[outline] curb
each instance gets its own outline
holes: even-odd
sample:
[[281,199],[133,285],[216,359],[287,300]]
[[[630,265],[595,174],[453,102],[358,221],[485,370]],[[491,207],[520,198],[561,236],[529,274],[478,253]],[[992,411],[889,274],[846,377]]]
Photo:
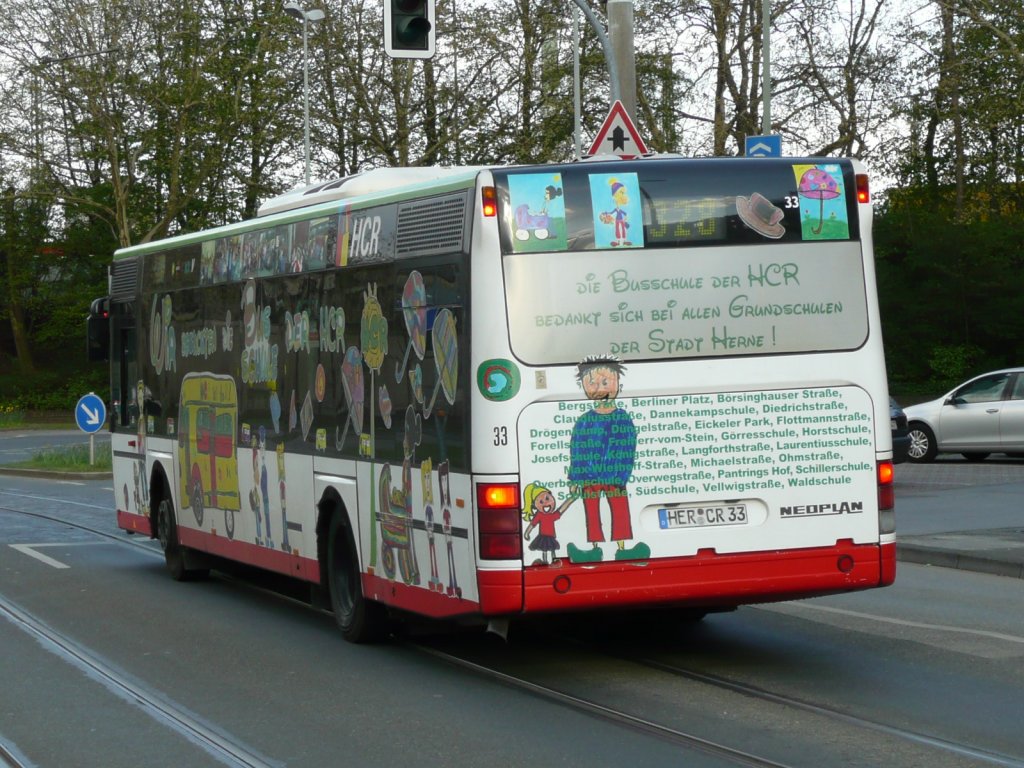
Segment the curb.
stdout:
[[112,479],[112,472],[106,471],[84,472],[74,472],[51,470],[40,470],[28,468],[12,467],[0,467],[0,476],[17,476],[44,479],[73,480],[104,479]]
[[897,544],[897,561],[963,570],[1005,577],[1024,579],[1024,563],[1000,560],[958,552],[954,550],[915,545]]

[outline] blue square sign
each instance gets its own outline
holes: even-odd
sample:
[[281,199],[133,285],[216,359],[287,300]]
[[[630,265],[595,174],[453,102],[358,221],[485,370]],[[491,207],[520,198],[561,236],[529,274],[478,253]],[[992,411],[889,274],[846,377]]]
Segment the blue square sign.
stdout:
[[773,135],[747,136],[745,143],[745,157],[782,157],[781,139],[781,135],[775,134]]
[[86,433],[94,433],[102,429],[106,418],[106,409],[102,398],[92,392],[81,397],[75,407],[75,418],[79,429]]

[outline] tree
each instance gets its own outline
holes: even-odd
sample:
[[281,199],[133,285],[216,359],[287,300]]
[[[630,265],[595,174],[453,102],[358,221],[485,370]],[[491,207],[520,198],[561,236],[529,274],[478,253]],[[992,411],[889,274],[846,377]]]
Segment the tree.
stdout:
[[36,366],[30,342],[30,321],[29,304],[33,288],[37,280],[33,256],[34,250],[44,239],[46,211],[36,199],[18,194],[14,186],[8,186],[4,189],[0,213],[2,228],[2,239],[0,243],[0,274],[4,288],[4,302],[0,314],[5,315],[9,323],[20,373],[30,374],[35,372]]

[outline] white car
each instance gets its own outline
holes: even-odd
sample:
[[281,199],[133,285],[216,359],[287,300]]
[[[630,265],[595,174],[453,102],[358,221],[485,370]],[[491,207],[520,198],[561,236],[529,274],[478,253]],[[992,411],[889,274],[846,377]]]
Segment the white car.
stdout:
[[1024,456],[1024,368],[1010,368],[984,374],[969,380],[938,399],[905,408],[911,440],[908,457],[913,462],[929,462],[939,453],[960,453],[969,460],[981,461],[993,453],[1005,453],[1015,456]]

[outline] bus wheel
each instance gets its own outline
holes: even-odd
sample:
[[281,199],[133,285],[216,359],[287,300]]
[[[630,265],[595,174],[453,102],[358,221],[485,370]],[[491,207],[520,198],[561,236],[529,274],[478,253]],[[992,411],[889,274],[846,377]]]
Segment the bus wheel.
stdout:
[[186,581],[204,578],[209,574],[208,569],[192,569],[187,567],[187,552],[180,544],[178,540],[174,509],[173,504],[169,498],[162,498],[157,509],[157,536],[164,553],[166,567],[172,578],[177,581]]
[[337,623],[345,639],[354,643],[367,643],[380,639],[384,634],[386,627],[386,615],[382,605],[363,596],[360,578],[359,564],[351,528],[343,513],[337,513],[332,517],[329,530],[327,571],[332,609]]

